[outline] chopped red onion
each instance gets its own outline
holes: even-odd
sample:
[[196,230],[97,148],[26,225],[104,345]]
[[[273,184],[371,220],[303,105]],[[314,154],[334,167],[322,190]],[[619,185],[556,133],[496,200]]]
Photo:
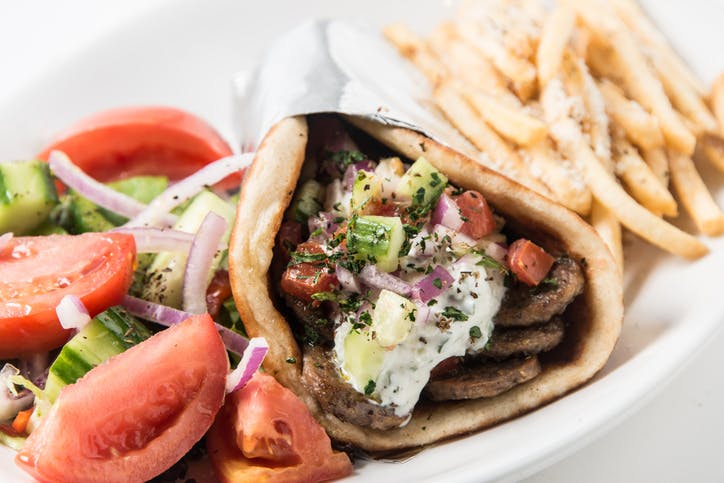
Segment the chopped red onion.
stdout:
[[410,240],[410,249],[407,255],[413,257],[428,256],[432,256],[435,252],[435,243],[433,243],[430,236],[429,225],[424,225],[418,234]]
[[412,286],[408,283],[398,277],[381,271],[375,266],[375,265],[371,264],[365,266],[361,271],[359,276],[360,280],[371,287],[388,290],[403,296],[406,296],[412,293]]
[[110,231],[115,232],[119,232],[133,235],[135,240],[137,253],[155,253],[163,251],[169,251],[173,252],[178,251],[187,252],[191,247],[194,237],[192,233],[183,232],[178,230],[143,227],[119,227]]
[[453,230],[459,230],[462,226],[464,222],[459,208],[454,200],[445,194],[442,194],[431,216],[431,223],[445,226]]
[[343,289],[352,292],[361,293],[361,289],[360,284],[358,279],[352,272],[338,264],[335,267],[335,274]]
[[335,217],[332,213],[326,212],[320,212],[318,215],[309,217],[308,222],[308,228],[310,233],[314,233],[318,229],[322,229],[324,234],[329,235],[335,232],[338,228],[339,224],[334,222]]
[[453,245],[463,244],[472,247],[476,245],[476,241],[466,235],[439,224],[434,227],[432,234],[432,239],[433,245],[439,244],[446,236],[450,238],[452,246]]
[[62,327],[66,329],[81,329],[90,322],[91,318],[87,309],[79,297],[72,295],[65,295],[55,309],[57,316]]
[[155,226],[162,224],[164,216],[177,206],[191,198],[203,189],[220,181],[229,175],[239,171],[250,164],[254,156],[254,152],[245,154],[228,156],[207,165],[195,173],[169,187],[152,201],[142,212],[128,222],[126,226]]
[[437,265],[433,271],[415,284],[415,293],[423,303],[427,303],[430,300],[437,297],[446,290],[447,290],[454,280],[450,273],[441,265]]
[[372,160],[365,160],[360,162],[349,165],[345,171],[343,178],[343,183],[344,189],[348,191],[353,188],[354,182],[358,172],[361,170],[372,173],[374,172],[375,164]]
[[416,310],[415,323],[422,324],[426,323],[429,319],[431,310],[427,303],[423,303],[422,301],[417,298],[413,298],[412,301],[416,306]]
[[[96,204],[113,212],[128,218],[132,218],[140,213],[145,209],[146,205],[129,196],[116,191],[86,174],[62,151],[53,150],[49,156],[48,163],[55,176],[66,185]],[[176,217],[165,213],[164,221],[171,224],[175,221]]]
[[263,360],[269,349],[266,339],[259,337],[251,339],[248,344],[237,367],[232,372],[227,375],[226,384],[226,392],[231,393],[243,387],[253,376],[262,364]]
[[[195,314],[190,313],[167,306],[151,302],[128,295],[124,295],[121,305],[133,315],[168,327],[184,321]],[[216,327],[227,349],[231,352],[241,356],[248,344],[248,340],[243,336],[228,328],[216,323]]]
[[226,219],[213,212],[209,212],[205,217],[193,239],[185,269],[183,281],[183,308],[187,313],[200,314],[207,312],[206,295],[206,290],[213,274],[211,273],[213,261],[228,225]]
[[500,244],[496,243],[490,243],[485,249],[485,253],[497,261],[501,263],[505,263],[506,256],[508,251],[506,247]]

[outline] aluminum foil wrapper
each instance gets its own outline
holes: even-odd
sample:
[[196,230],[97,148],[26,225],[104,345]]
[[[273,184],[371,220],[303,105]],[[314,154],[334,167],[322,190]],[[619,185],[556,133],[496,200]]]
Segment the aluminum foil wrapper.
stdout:
[[254,151],[270,128],[283,118],[297,115],[332,112],[365,117],[384,124],[411,128],[475,158],[478,154],[436,111],[432,103],[429,83],[381,37],[380,32],[339,20],[315,20],[304,23],[278,39],[257,67],[252,70],[239,73],[233,78],[237,101],[235,106],[236,130],[243,153]]

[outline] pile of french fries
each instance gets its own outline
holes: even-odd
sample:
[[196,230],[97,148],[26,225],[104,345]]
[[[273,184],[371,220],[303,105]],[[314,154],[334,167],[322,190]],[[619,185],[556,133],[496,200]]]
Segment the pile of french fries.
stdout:
[[717,79],[710,93],[680,59],[634,0],[559,0],[551,10],[540,0],[478,0],[463,2],[453,20],[441,22],[427,38],[398,23],[384,28],[385,37],[431,81],[435,104],[452,125],[480,151],[478,161],[585,216],[609,246],[623,273],[622,226],[654,245],[690,260],[700,257],[709,251],[702,242],[663,219],[679,215],[679,202],[702,234],[713,236],[724,234],[724,214],[715,202],[692,161],[695,150],[724,173],[724,74]]

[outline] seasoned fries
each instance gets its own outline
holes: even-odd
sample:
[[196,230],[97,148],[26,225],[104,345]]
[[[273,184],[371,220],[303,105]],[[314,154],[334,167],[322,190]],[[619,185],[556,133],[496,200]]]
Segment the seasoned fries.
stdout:
[[654,245],[685,258],[694,259],[707,254],[708,248],[693,236],[668,223],[661,217],[675,217],[684,210],[701,233],[711,236],[724,234],[724,216],[692,162],[695,151],[724,173],[724,73],[715,81],[710,95],[633,0],[558,0],[551,4],[543,0],[464,0],[455,19],[442,21],[426,39],[398,25],[387,28],[385,34],[404,56],[414,63],[432,83],[436,105],[465,138],[483,153],[480,161],[584,216],[603,238],[623,271],[622,226]]

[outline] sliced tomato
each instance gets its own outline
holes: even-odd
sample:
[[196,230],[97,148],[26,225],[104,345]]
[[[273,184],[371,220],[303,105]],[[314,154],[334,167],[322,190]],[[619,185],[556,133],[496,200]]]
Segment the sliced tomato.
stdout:
[[298,263],[287,268],[282,277],[281,283],[281,287],[283,291],[301,300],[310,302],[313,301],[312,295],[319,292],[324,292],[332,290],[338,283],[336,275],[330,272],[328,268],[310,263]]
[[525,239],[518,239],[510,245],[507,256],[507,260],[511,270],[520,281],[530,286],[538,285],[546,276],[553,264],[555,259],[542,248],[529,240]]
[[459,208],[464,221],[462,226],[460,232],[476,240],[480,239],[494,231],[496,226],[492,211],[482,194],[472,190],[468,190],[457,196],[454,199]]
[[60,346],[69,338],[71,331],[62,328],[54,311],[63,296],[70,294],[80,297],[92,317],[119,302],[131,284],[135,260],[135,242],[131,235],[116,233],[87,233],[80,235],[53,235],[41,237],[14,237],[0,254],[0,359],[14,358],[47,351]]
[[93,369],[77,382],[63,388],[55,404],[40,425],[29,437],[16,459],[18,465],[40,481],[67,482],[140,482],[148,480],[165,471],[191,449],[210,427],[224,399],[226,376],[229,366],[225,348],[211,318],[207,314],[193,317],[150,338]]
[[219,478],[224,482],[315,482],[341,478],[352,473],[351,462],[345,453],[332,451],[330,440],[323,428],[316,422],[303,402],[289,390],[283,387],[270,375],[257,373],[246,386],[229,396],[207,436],[207,445],[210,458]]
[[[50,150],[62,150],[82,169],[91,176],[104,182],[136,175],[165,175],[174,180],[184,178],[209,163],[232,153],[228,144],[210,125],[196,115],[179,109],[159,106],[142,106],[121,108],[104,111],[83,119],[71,127],[39,154],[40,159],[47,160]],[[225,179],[219,186],[225,188],[239,187],[240,177],[236,175]]]

